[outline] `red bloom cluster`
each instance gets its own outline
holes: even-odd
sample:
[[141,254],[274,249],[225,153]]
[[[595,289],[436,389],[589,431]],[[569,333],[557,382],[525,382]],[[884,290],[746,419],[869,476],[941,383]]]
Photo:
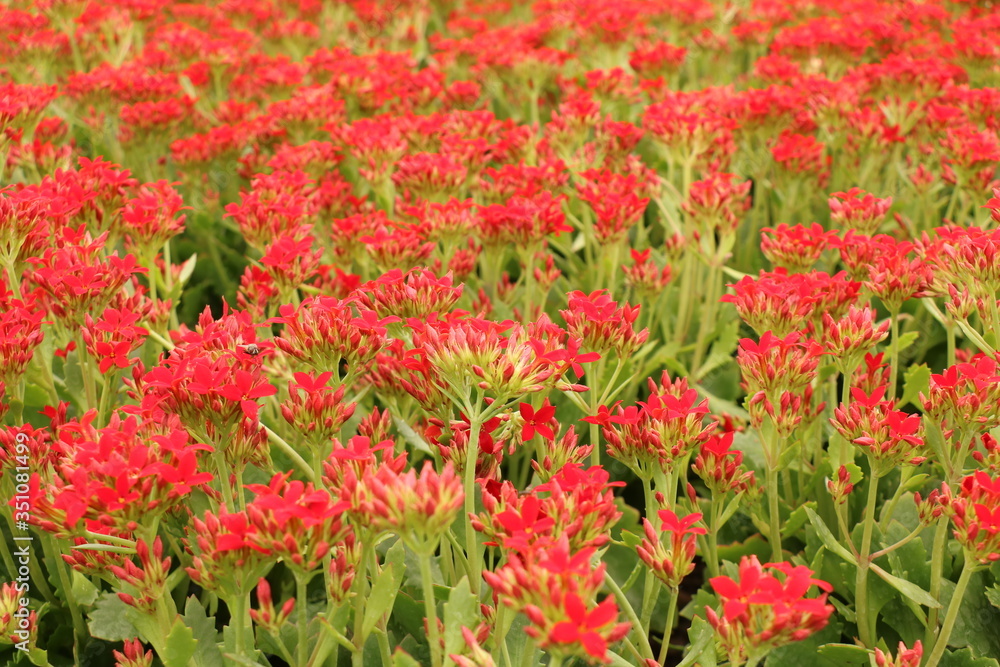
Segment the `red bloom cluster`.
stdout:
[[803,639],[825,627],[834,608],[826,603],[826,593],[821,594],[817,597],[806,597],[809,589],[815,586],[827,592],[833,590],[829,583],[811,577],[814,573],[805,566],[793,566],[788,563],[770,563],[762,566],[755,555],[741,559],[738,579],[722,576],[711,578],[710,583],[722,602],[719,613],[710,607],[705,610],[707,619],[714,629],[722,646],[734,664],[742,664],[750,656],[758,656],[773,648]]

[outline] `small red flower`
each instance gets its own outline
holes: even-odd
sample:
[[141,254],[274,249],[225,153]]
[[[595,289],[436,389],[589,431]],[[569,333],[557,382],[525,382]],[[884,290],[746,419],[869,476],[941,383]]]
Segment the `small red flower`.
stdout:
[[537,411],[528,403],[520,402],[519,411],[524,423],[521,433],[521,439],[525,442],[533,438],[536,432],[549,440],[555,439],[555,434],[550,424],[554,417],[556,408],[550,404],[546,397],[541,407]]

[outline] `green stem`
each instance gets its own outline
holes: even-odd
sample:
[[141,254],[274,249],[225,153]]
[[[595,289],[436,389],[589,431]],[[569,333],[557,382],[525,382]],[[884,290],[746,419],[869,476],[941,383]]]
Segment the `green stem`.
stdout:
[[419,560],[424,601],[425,615],[428,625],[432,667],[440,667],[442,660],[439,632],[436,609],[436,603],[434,595],[431,565],[431,553],[423,550],[419,555]]
[[891,334],[890,357],[890,375],[888,393],[888,399],[893,401],[896,397],[896,386],[898,373],[899,337],[899,332],[898,311],[891,314]]
[[718,531],[722,528],[719,524],[719,505],[718,498],[713,494],[710,506],[710,520],[709,531],[707,537],[707,545],[706,564],[710,577],[718,576],[720,573],[718,551]]
[[934,641],[934,647],[924,667],[936,667],[943,656],[958,616],[969,581],[977,566],[970,553],[966,550],[964,565],[949,605],[941,631]]
[[84,342],[82,335],[77,335],[77,353],[84,387],[85,399],[87,404],[86,409],[90,409],[97,408],[96,383],[94,378],[91,373],[89,355]]
[[301,667],[306,666],[306,660],[308,617],[308,576],[304,573],[295,571],[296,589],[296,604],[298,608],[296,658],[297,664]]
[[648,639],[648,634],[645,630],[627,597],[608,572],[605,571],[604,577],[605,583],[612,592],[617,602],[628,618],[631,623],[636,634],[640,641],[640,648],[645,659],[653,659],[654,655]]
[[61,552],[51,536],[47,533],[40,535],[44,553],[50,562],[50,567],[55,569],[61,586],[66,605],[70,612],[75,633],[75,641],[88,636],[88,631],[74,593],[72,587],[67,565],[61,556]]
[[479,450],[479,438],[481,427],[481,415],[472,416],[475,410],[468,410],[470,422],[470,429],[467,449],[468,455],[466,461],[464,475],[464,493],[465,525],[467,552],[470,575],[470,586],[473,593],[478,596],[480,585],[482,562],[476,532],[472,525],[471,518],[475,512],[475,473]]
[[352,655],[352,664],[356,667],[363,667],[364,645],[367,637],[363,635],[363,622],[368,590],[367,568],[368,568],[369,555],[372,550],[372,541],[374,537],[369,531],[364,531],[369,534],[358,536],[362,546],[362,556],[359,562],[359,570],[356,574],[355,583],[357,587],[355,599],[354,624],[352,640],[354,645],[354,651]]
[[[945,517],[940,517],[935,532],[932,554],[930,580],[930,595],[940,601],[941,584],[945,553],[948,534],[948,525],[949,519]],[[929,611],[924,640],[924,646],[931,646],[937,633],[937,625],[939,617],[939,609],[932,607]]]
[[231,604],[231,618],[230,622],[233,630],[237,657],[246,655],[246,627],[245,620],[248,601],[248,593],[244,593],[241,586],[241,590],[237,592]]
[[14,562],[6,539],[0,539],[0,555],[2,555],[2,559],[10,581],[13,581],[17,576],[17,568]]
[[549,663],[549,667],[561,667],[563,663],[563,655],[556,653],[551,655]]
[[528,248],[523,259],[524,275],[524,311],[522,314],[522,323],[526,324],[532,320],[534,307],[535,278],[534,274],[535,266],[535,257],[533,248]]
[[856,577],[855,596],[856,600],[857,622],[860,640],[867,647],[874,647],[873,640],[874,619],[870,617],[870,613],[868,597],[868,571],[872,562],[871,553],[871,541],[874,527],[876,522],[875,517],[879,476],[875,472],[875,462],[871,461],[872,475],[869,481],[866,509],[865,509],[863,534]]
[[267,426],[262,424],[271,443],[279,447],[291,460],[308,479],[315,484],[320,484],[320,479],[318,474],[301,456],[301,455],[276,433]]
[[779,562],[783,561],[780,527],[779,498],[778,477],[777,462],[768,462],[767,476],[767,491],[769,510],[769,523],[770,527],[768,539],[772,548],[772,562]]
[[[716,319],[716,312],[719,296],[719,289],[718,284],[721,280],[721,270],[711,263],[708,267],[707,294],[707,301],[699,323],[694,355],[690,370],[700,378],[700,367],[707,351],[706,340],[711,332],[710,327],[715,327],[718,323]],[[718,261],[713,257],[712,262]]]
[[[598,390],[600,382],[603,377],[604,365],[604,358],[602,357],[596,364],[591,376],[592,382],[588,387],[590,394],[590,417],[597,414],[602,396],[600,396]],[[600,464],[599,427],[597,423],[590,423],[589,428],[590,442],[592,449],[590,456],[590,462],[591,466],[596,466]]]
[[246,494],[243,481],[243,475],[244,471],[242,466],[235,471],[239,505],[238,506],[240,511],[245,511],[246,507]]
[[[650,619],[659,593],[658,581],[649,567],[645,570],[642,610],[642,628],[648,628]],[[645,503],[645,516],[655,527],[658,517],[657,504],[649,479],[642,478]]]
[[103,375],[100,402],[98,412],[98,423],[101,425],[107,425],[109,417],[107,413],[110,407],[110,397],[112,393],[118,393],[111,390],[112,379],[116,373],[110,372]]
[[670,587],[669,592],[668,610],[664,628],[660,652],[658,658],[658,662],[662,665],[666,664],[666,660],[670,645],[670,638],[671,638],[676,615],[678,599],[678,591],[677,587]]
[[216,446],[212,455],[216,466],[224,502],[228,511],[232,512],[236,510],[232,493],[229,471],[223,452]]
[[950,220],[953,214],[955,206],[957,202],[959,193],[961,188],[961,184],[957,179],[954,187],[953,187],[947,208],[943,217],[946,220]]
[[907,483],[912,476],[914,468],[907,465],[901,472],[900,481],[892,497],[883,510],[883,515],[879,525],[883,533],[887,530],[897,505],[903,494]]
[[946,326],[947,348],[947,363],[949,367],[956,365],[956,325],[949,320],[949,324]]

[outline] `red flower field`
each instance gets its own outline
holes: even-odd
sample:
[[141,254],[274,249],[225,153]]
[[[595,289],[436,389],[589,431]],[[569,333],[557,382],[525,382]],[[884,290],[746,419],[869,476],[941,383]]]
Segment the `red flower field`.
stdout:
[[1000,7],[967,1],[583,0],[221,0],[15,1],[0,6],[0,662],[46,666],[515,667],[590,665],[777,667],[1000,667],[1000,301]]

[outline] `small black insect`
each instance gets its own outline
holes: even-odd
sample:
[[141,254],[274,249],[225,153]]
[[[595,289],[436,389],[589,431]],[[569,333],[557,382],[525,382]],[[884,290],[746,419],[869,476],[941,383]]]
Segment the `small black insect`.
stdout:
[[252,356],[256,356],[260,354],[260,349],[257,344],[250,343],[244,347],[244,351],[248,354]]

